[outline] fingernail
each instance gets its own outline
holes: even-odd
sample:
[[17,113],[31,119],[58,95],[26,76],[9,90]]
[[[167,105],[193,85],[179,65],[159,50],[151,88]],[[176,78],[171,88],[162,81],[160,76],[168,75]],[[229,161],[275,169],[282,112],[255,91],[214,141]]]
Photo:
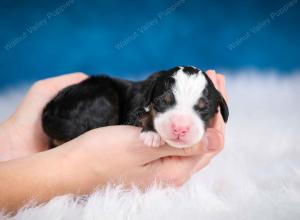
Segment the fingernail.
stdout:
[[210,151],[214,151],[219,149],[220,143],[219,139],[214,137],[213,135],[208,134],[206,135],[207,143],[207,150]]

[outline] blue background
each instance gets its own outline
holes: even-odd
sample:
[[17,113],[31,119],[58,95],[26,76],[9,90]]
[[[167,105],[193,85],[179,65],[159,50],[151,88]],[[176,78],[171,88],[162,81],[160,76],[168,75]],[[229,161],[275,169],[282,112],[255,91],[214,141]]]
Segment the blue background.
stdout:
[[[95,1],[71,0],[66,7],[67,1],[44,1],[32,0],[22,1],[2,0],[0,4],[0,89],[25,81],[31,81],[50,76],[68,72],[81,71],[91,74],[102,73],[108,73],[112,75],[133,78],[139,78],[146,73],[179,65],[194,65],[204,69],[212,68],[234,70],[251,67],[261,70],[274,69],[284,74],[300,68],[300,4],[297,0],[290,6],[286,12],[271,19],[271,13],[277,13],[280,8],[292,1],[276,0],[230,1],[203,1],[199,0],[165,1],[160,0],[144,1],[137,0],[131,1]],[[15,46],[8,48],[13,41],[19,41]],[[169,6],[178,6],[172,11],[168,11]],[[237,45],[233,50],[228,47],[233,43]],[[124,44],[122,48],[116,47],[120,42]],[[16,40],[22,38],[24,32],[27,36],[21,40]],[[256,25],[256,34],[252,31]],[[31,34],[32,27],[37,28]],[[159,17],[159,13],[165,16]]]

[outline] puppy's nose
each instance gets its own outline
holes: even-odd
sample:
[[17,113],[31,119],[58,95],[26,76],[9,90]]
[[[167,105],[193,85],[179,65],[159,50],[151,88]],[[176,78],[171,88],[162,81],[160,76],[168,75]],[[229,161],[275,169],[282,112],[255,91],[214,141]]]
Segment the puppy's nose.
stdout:
[[172,124],[172,132],[174,135],[182,137],[186,135],[186,134],[189,130],[189,126],[185,126],[174,124]]
[[177,115],[172,117],[171,124],[172,133],[177,136],[181,136],[181,137],[185,135],[189,131],[190,127],[190,121],[189,117],[181,115]]

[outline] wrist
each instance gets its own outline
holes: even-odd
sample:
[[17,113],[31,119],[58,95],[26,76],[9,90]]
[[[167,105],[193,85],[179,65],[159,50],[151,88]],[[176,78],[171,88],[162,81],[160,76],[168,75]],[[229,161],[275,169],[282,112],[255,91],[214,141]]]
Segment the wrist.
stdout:
[[12,147],[13,145],[12,140],[13,142],[11,131],[12,130],[11,127],[12,126],[9,120],[7,120],[0,125],[0,140],[1,144],[0,149],[0,161],[5,161],[16,158],[15,157],[14,154]]
[[73,140],[58,147],[52,150],[60,151],[61,157],[61,177],[64,181],[66,190],[71,193],[80,194],[87,194],[93,191],[96,187],[106,184],[106,178],[102,174],[105,172],[100,172],[99,170],[95,171],[95,160],[92,159],[93,155],[89,154],[88,150],[82,149],[77,140]]

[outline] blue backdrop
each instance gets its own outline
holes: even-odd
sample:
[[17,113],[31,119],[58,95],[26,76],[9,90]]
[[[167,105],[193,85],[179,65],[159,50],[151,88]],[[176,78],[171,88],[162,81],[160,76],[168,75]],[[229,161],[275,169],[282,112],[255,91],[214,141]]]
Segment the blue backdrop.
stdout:
[[186,0],[118,1],[74,0],[44,1],[32,0],[22,1],[2,0],[0,4],[0,89],[25,80],[30,81],[58,74],[76,71],[81,71],[92,74],[104,72],[109,74],[133,78],[138,78],[144,73],[171,67],[177,65],[194,65],[204,69],[211,68],[232,70],[242,68],[252,67],[260,69],[275,69],[286,73],[299,68],[300,36],[300,3],[296,0],[211,1],[193,0]]

